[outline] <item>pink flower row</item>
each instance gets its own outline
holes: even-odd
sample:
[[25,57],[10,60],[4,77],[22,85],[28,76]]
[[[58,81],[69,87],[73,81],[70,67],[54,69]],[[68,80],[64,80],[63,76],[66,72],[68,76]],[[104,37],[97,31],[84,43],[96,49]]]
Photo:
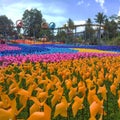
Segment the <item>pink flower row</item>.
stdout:
[[7,66],[7,65],[15,63],[20,64],[28,61],[35,62],[57,62],[65,60],[69,60],[74,59],[84,58],[87,57],[85,58],[92,57],[105,57],[110,56],[114,57],[116,56],[120,56],[120,54],[116,53],[82,53],[78,52],[80,53],[63,53],[65,54],[61,53],[47,54],[42,55],[38,55],[34,54],[30,55],[23,56],[25,55],[10,56],[4,56],[0,57],[0,64],[3,66]]
[[10,46],[6,44],[0,44],[0,52],[7,50],[20,50],[21,48],[14,46]]

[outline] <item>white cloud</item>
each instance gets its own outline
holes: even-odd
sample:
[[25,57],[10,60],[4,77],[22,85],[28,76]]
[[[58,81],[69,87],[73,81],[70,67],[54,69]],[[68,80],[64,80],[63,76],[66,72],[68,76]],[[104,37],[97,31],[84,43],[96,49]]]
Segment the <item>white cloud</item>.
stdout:
[[85,24],[87,22],[83,20],[81,20],[77,21],[79,20],[75,20],[74,23],[76,25]]
[[68,19],[68,18],[61,16],[54,16],[48,15],[44,15],[45,20],[46,19],[48,23],[53,22],[56,24],[56,27],[62,27]]
[[107,12],[107,10],[104,5],[105,1],[106,0],[95,0],[96,2],[100,4],[101,8],[103,9],[106,14]]
[[100,4],[101,7],[105,6],[104,5],[105,0],[95,0],[96,2]]
[[3,12],[1,13],[0,14],[5,15],[9,18],[11,18],[15,24],[16,20],[21,19],[23,14],[26,9],[34,8],[38,7],[38,8],[43,6],[40,4],[35,4],[29,3],[26,8],[26,4],[22,3],[13,3],[15,4],[5,5],[4,7],[4,4],[1,11]]
[[84,3],[84,2],[85,1],[81,0],[79,1],[78,1],[77,5],[80,5]]
[[119,7],[118,16],[120,16],[120,9]]
[[55,22],[57,26],[61,27],[59,26],[62,26],[60,24],[64,22],[66,19],[67,18],[63,17],[66,11],[65,8],[59,8],[62,6],[55,6],[55,4],[53,3],[49,4],[45,4],[38,2],[22,2],[22,1],[17,3],[15,2],[16,3],[6,4],[2,3],[0,6],[1,7],[0,14],[1,15],[5,15],[15,23],[16,23],[17,20],[22,19],[23,14],[26,9],[30,10],[31,8],[35,8],[41,11],[41,12],[43,16],[43,18],[45,18],[47,22]]
[[[77,21],[75,19],[74,24],[77,25],[81,25],[86,23],[86,21],[85,20],[81,20]],[[77,27],[77,32],[79,32],[84,31],[85,27],[83,26],[79,26],[81,27]]]

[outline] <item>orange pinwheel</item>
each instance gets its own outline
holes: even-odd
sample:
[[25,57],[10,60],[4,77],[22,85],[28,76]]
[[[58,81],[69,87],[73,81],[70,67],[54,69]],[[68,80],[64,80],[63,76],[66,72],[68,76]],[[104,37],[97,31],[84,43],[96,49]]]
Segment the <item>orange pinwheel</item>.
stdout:
[[87,88],[90,89],[95,86],[94,85],[94,84],[92,80],[88,79],[86,79]]
[[78,84],[78,93],[82,93],[82,96],[85,96],[87,88],[86,89],[85,83],[80,81]]
[[73,76],[72,82],[73,86],[75,84],[77,84],[77,77]]
[[45,102],[43,106],[44,110],[45,111],[41,111],[33,112],[27,120],[51,120],[51,109]]
[[0,103],[0,107],[5,109],[9,108],[11,104],[10,103],[11,100],[10,99],[7,94],[3,93],[0,95],[1,100]]
[[21,88],[22,89],[18,89],[17,94],[22,95],[28,97],[30,97],[31,96],[29,92],[29,91],[26,90]]
[[48,96],[48,92],[38,92],[37,94],[37,98],[41,101],[39,102],[45,102],[47,100]]
[[107,90],[105,85],[101,87],[99,87],[98,92],[99,93],[101,93],[104,100],[107,100]]
[[69,90],[72,86],[72,82],[69,78],[68,80],[65,80],[66,88]]
[[78,88],[75,88],[71,87],[68,95],[69,95],[69,100],[71,101],[74,96],[76,95],[77,89]]
[[58,88],[57,90],[52,92],[53,96],[54,95],[51,100],[52,107],[54,107],[55,104],[59,101],[60,101],[61,98],[63,93],[63,88]]
[[43,101],[42,103],[35,97],[32,96],[28,99],[31,100],[35,103],[30,107],[30,115],[35,112],[39,112],[41,107],[43,107],[44,103]]
[[10,100],[9,103],[10,104],[8,108],[7,109],[1,108],[0,109],[0,120],[10,120],[8,119],[17,120],[15,118],[18,114],[17,115],[18,112],[16,108],[16,99],[12,99],[14,100]]
[[88,91],[88,94],[87,99],[89,104],[90,104],[94,101],[93,96],[96,95],[96,89],[95,88],[93,89]]
[[116,95],[116,87],[113,83],[110,87],[110,89],[113,95]]
[[62,117],[67,117],[67,109],[69,106],[69,104],[68,104],[66,99],[63,95],[62,98],[61,102],[56,105],[55,110],[54,117],[58,116],[59,115],[64,116]]
[[77,96],[74,98],[74,104],[73,102],[72,108],[73,116],[75,117],[79,109],[83,109],[83,103],[84,97],[80,98]]
[[9,110],[1,109],[0,107],[0,120],[11,120],[9,119],[15,120],[15,116],[12,112],[12,108],[7,109]]
[[103,115],[101,116],[100,117],[101,120],[104,113],[103,108],[103,100],[99,102],[94,101],[90,106],[90,119],[88,120],[96,120],[96,118],[95,118],[97,114]]
[[98,78],[96,83],[97,83],[98,86],[101,86],[103,84],[103,80],[99,78]]

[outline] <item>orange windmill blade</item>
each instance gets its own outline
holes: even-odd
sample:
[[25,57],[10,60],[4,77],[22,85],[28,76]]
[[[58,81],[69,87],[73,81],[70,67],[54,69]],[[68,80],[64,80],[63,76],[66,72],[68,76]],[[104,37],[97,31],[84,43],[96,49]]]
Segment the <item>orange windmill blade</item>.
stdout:
[[55,117],[59,115],[64,116],[62,117],[67,117],[67,110],[69,106],[69,102],[68,104],[67,101],[65,97],[63,95],[61,102],[56,105],[55,110],[54,117]]
[[78,95],[80,93],[81,94],[82,92],[82,96],[85,96],[86,95],[86,91],[87,89],[85,85],[85,83],[80,81],[78,84],[78,91],[77,89]]
[[101,93],[104,100],[107,100],[107,90],[105,85],[103,86],[98,88],[98,92],[96,93]]
[[86,81],[85,81],[87,85],[87,88],[90,89],[95,86],[94,85],[94,84],[92,80],[90,79],[86,79]]
[[110,89],[113,95],[116,95],[116,87],[113,83],[110,87]]
[[72,86],[72,82],[69,78],[68,80],[65,80],[66,88],[69,90]]
[[0,95],[1,99],[1,104],[2,106],[0,107],[6,109],[10,107],[11,105],[10,101],[11,101],[8,95],[3,93]]
[[80,98],[77,96],[74,98],[74,104],[73,102],[72,108],[73,116],[75,117],[79,109],[83,109],[83,103],[84,97]]
[[95,118],[98,113],[99,109],[99,105],[95,100],[90,106],[90,119],[88,120],[96,120],[96,118]]
[[37,92],[37,97],[40,101],[41,102],[45,102],[47,100],[48,96],[48,92],[39,92],[38,94]]
[[10,99],[9,103],[10,105],[8,109],[6,109],[0,108],[0,120],[10,120],[8,119],[17,120],[15,119],[17,115],[16,102],[16,98],[11,101]]
[[90,106],[90,120],[96,120],[96,118],[95,118],[97,114],[100,114],[100,118],[99,119],[101,120],[103,115],[106,115],[105,110],[104,112],[103,100],[100,101],[97,96],[94,96],[94,100],[92,104]]
[[44,107],[44,111],[33,112],[27,120],[51,120],[51,109],[45,102],[43,106]]
[[59,102],[63,94],[63,89],[60,85],[57,90],[52,92],[53,96],[54,95],[51,100],[52,108],[57,102],[58,100]]
[[9,119],[15,120],[15,116],[16,115],[12,114],[12,108],[10,108],[7,110],[0,108],[0,120],[11,120]]
[[95,88],[93,89],[88,91],[88,94],[87,99],[89,104],[90,104],[94,101],[93,96],[96,95],[96,89]]
[[73,97],[75,97],[77,93],[77,88],[75,88],[71,87],[70,91],[68,95],[69,95],[69,100],[71,101]]

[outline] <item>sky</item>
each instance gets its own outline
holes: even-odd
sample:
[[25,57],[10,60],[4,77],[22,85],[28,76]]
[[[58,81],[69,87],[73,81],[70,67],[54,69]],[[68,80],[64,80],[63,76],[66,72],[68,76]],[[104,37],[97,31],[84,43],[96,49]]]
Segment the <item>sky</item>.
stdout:
[[120,0],[0,0],[0,16],[3,15],[5,15],[15,23],[16,23],[17,20],[21,20],[24,12],[27,8],[29,10],[33,8],[33,9],[35,8],[38,10],[40,10],[43,16],[43,18],[45,18],[48,23],[53,22],[55,22],[56,26],[57,27],[61,27],[65,24],[66,24],[69,18],[73,20],[75,25],[82,24],[90,17],[94,24],[94,22],[95,14],[96,16],[98,12],[102,12],[109,17],[115,14],[119,16],[120,16]]

